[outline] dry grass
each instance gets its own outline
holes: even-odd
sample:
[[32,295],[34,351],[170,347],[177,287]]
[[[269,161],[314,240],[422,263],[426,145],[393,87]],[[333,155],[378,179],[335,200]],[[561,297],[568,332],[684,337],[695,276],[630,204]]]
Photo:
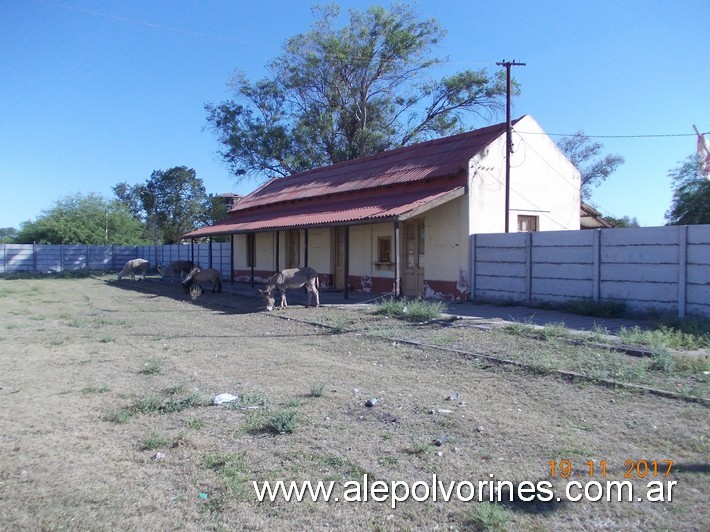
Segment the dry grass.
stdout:
[[[223,294],[203,294],[197,303],[220,302],[226,306],[196,306],[178,288],[156,283],[107,283],[94,279],[0,281],[0,491],[0,523],[6,529],[317,529],[522,529],[707,529],[710,522],[706,502],[710,425],[708,406],[589,384],[569,382],[548,374],[498,366],[452,352],[375,338],[372,333],[419,340],[439,346],[537,360],[542,364],[602,372],[618,355],[552,338],[530,338],[501,330],[479,331],[458,322],[423,327],[350,310],[291,308],[277,315],[258,312],[260,301]],[[568,459],[581,474],[588,460],[606,460],[609,479],[623,477],[625,460],[673,460],[674,502],[516,504],[405,502],[393,510],[387,503],[257,502],[251,480],[361,481],[363,476],[386,481],[471,480],[501,479],[514,481],[550,479],[549,462]],[[644,369],[645,378],[656,386],[689,386],[687,377]],[[209,406],[206,399],[227,391],[240,397],[231,406]],[[627,363],[617,363],[615,371],[628,374]],[[443,434],[447,439],[439,448],[432,443]],[[336,331],[304,321],[336,325]],[[371,396],[379,400],[373,408],[364,405]],[[640,495],[646,482],[633,481]],[[445,400],[454,392],[461,394],[455,402]],[[557,477],[553,483],[557,490],[565,484]]]

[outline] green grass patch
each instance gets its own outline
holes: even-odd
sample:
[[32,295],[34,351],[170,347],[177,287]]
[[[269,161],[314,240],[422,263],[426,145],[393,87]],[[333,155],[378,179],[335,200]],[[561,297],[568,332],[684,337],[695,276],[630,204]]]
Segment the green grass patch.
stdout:
[[112,412],[105,416],[105,420],[120,424],[126,422],[136,415],[145,414],[166,414],[184,411],[186,409],[204,406],[208,406],[212,403],[210,398],[199,394],[193,394],[187,397],[181,398],[170,397],[166,399],[153,395],[138,398],[129,405],[125,407]]
[[513,517],[512,511],[498,504],[485,502],[482,502],[475,505],[474,509],[469,514],[465,521],[465,525],[471,529],[484,531],[493,530],[507,530],[507,524]]
[[324,394],[325,385],[322,383],[313,383],[310,387],[310,396],[313,397],[318,398],[323,396]]
[[248,494],[248,483],[250,479],[250,473],[246,465],[245,452],[239,453],[225,453],[213,452],[207,454],[204,458],[204,467],[208,470],[213,471],[224,483],[227,489],[231,495],[242,496]]
[[295,410],[287,409],[282,410],[278,410],[268,417],[266,421],[265,428],[276,434],[280,434],[291,433],[295,430],[298,418],[298,414]]
[[85,394],[97,394],[106,393],[110,391],[110,387],[104,384],[100,386],[91,385],[85,386],[81,391]]
[[596,301],[590,298],[583,298],[569,301],[563,304],[563,310],[577,314],[587,316],[593,316],[610,318],[623,317],[627,312],[626,302],[612,299]]
[[159,363],[153,360],[145,362],[144,366],[138,371],[139,374],[148,375],[157,375],[163,373]]
[[662,324],[658,328],[650,330],[644,330],[637,326],[629,328],[622,327],[617,334],[625,344],[667,348],[683,350],[695,350],[710,347],[710,330],[706,329],[702,329],[697,326],[689,327],[684,327],[681,325],[674,326]]
[[347,331],[350,321],[347,317],[337,314],[328,314],[324,316],[325,324],[329,329],[332,334],[341,334]]
[[446,305],[441,301],[432,301],[419,298],[412,299],[398,298],[389,298],[384,300],[376,306],[375,314],[377,314],[415,322],[424,322],[441,318],[442,313],[446,310]]
[[168,442],[168,439],[163,433],[153,432],[147,436],[140,441],[138,446],[141,451],[147,451],[156,449],[167,446]]
[[433,450],[434,446],[432,442],[425,440],[413,440],[411,446],[408,450],[408,453],[414,455],[420,455],[427,454]]
[[203,420],[199,418],[192,418],[187,421],[187,426],[195,430],[200,430],[204,428],[205,424],[204,420]]

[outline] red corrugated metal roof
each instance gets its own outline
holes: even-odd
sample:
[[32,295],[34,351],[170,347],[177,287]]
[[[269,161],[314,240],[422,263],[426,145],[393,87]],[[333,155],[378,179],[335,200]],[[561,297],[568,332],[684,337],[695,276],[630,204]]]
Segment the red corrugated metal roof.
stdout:
[[468,173],[468,160],[505,132],[506,124],[502,123],[453,136],[417,144],[381,153],[373,156],[315,169],[283,178],[273,179],[241,200],[231,211],[236,212],[268,204],[280,202],[392,185],[458,175]]
[[282,229],[294,227],[355,223],[376,220],[394,219],[464,188],[467,181],[469,160],[506,132],[506,124],[502,123],[461,134],[408,146],[369,157],[311,170],[283,178],[273,179],[242,199],[230,212],[229,218],[217,224],[190,232],[183,236],[190,238],[239,232]]
[[310,201],[287,202],[267,208],[257,209],[239,214],[212,226],[199,229],[185,235],[189,238],[196,238],[205,236],[264,230],[271,230],[313,226],[333,225],[371,221],[383,221],[395,219],[421,208],[454,198],[463,193],[465,184],[459,179],[445,179],[435,181],[416,188],[400,185],[395,187],[379,189],[379,193],[349,193],[340,195],[336,198],[316,198]]

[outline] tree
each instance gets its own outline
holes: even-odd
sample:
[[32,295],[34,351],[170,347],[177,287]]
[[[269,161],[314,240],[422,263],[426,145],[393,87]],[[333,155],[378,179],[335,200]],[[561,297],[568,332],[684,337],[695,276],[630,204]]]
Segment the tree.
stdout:
[[623,217],[604,216],[603,218],[615,226],[613,227],[622,228],[636,228],[641,227],[636,217],[623,216]]
[[0,228],[0,243],[12,243],[14,242],[18,232],[16,228],[12,227],[6,227],[4,228]]
[[564,137],[558,141],[557,145],[581,173],[581,198],[584,202],[591,197],[591,188],[598,186],[624,162],[623,156],[617,155],[601,155],[603,148],[602,144],[593,141],[581,130],[570,136]]
[[68,244],[106,245],[110,244],[125,245],[133,245],[143,243],[142,235],[143,231],[142,224],[133,218],[128,210],[119,201],[109,201],[97,195],[91,194],[87,196],[77,194],[58,200],[53,208],[43,212],[36,220],[24,222],[14,240],[18,243]]
[[222,155],[238,179],[257,176],[281,177],[312,168],[370,155],[430,138],[453,134],[468,126],[473,115],[489,119],[502,109],[506,74],[501,70],[492,75],[485,70],[465,70],[436,81],[426,77],[428,69],[442,62],[430,57],[430,51],[446,34],[435,20],[418,20],[412,7],[396,3],[390,11],[374,5],[365,12],[350,10],[348,24],[338,30],[334,27],[341,10],[335,5],[315,7],[316,20],[310,32],[294,36],[286,42],[283,53],[269,64],[270,76],[253,84],[238,70],[230,81],[238,101],[230,100],[217,105],[207,104],[208,120],[223,145]]
[[673,197],[670,209],[666,212],[665,217],[669,225],[702,224],[710,224],[710,180],[702,175],[702,159],[696,154],[692,154],[675,169],[669,171],[668,176],[673,180]]
[[143,204],[141,196],[141,191],[142,189],[140,185],[132,186],[125,182],[120,182],[112,188],[119,201],[126,206],[133,216],[135,218],[144,222],[145,220],[145,213],[143,209]]
[[113,191],[120,202],[139,220],[145,224],[146,238],[156,243],[172,244],[180,242],[182,235],[197,227],[214,223],[226,215],[226,208],[223,212],[212,205],[212,196],[208,196],[202,181],[196,174],[195,170],[182,166],[164,170],[155,170],[144,184],[130,185],[122,181],[113,187]]

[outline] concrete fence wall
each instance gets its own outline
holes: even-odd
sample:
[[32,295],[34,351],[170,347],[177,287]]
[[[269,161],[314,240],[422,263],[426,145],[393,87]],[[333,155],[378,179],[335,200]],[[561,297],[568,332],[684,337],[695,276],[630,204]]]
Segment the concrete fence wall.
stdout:
[[500,234],[480,234],[471,236],[472,263],[472,299],[477,300],[505,300],[525,303],[548,302],[556,303],[578,299],[592,299],[596,301],[616,300],[625,302],[628,308],[642,311],[657,310],[676,313],[682,317],[688,314],[710,317],[710,225],[689,226]]
[[51,245],[15,244],[0,244],[0,274],[20,272],[32,272],[45,273],[80,270],[85,269],[118,271],[129,260],[136,258],[145,258],[153,267],[158,264],[165,265],[176,260],[192,260],[203,267],[212,267],[220,271],[224,279],[231,279],[231,243],[213,243],[211,247],[207,244],[184,245],[134,246]]

